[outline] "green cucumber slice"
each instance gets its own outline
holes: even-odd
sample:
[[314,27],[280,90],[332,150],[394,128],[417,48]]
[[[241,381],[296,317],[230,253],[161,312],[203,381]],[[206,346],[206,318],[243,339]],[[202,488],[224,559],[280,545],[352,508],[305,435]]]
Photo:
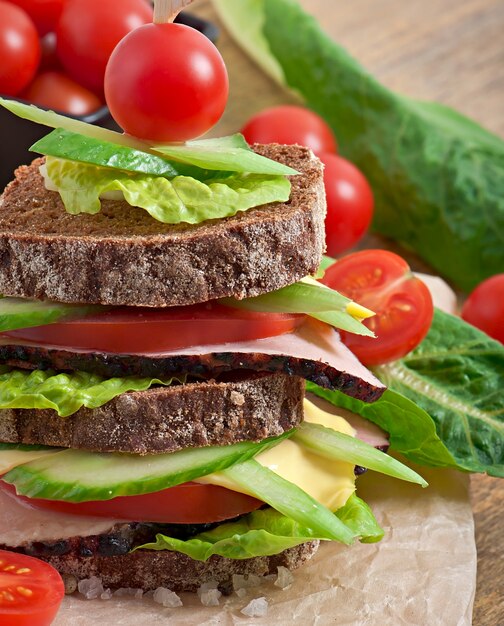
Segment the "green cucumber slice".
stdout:
[[358,439],[318,424],[302,422],[292,437],[311,451],[326,458],[345,461],[406,481],[418,484],[425,488],[429,485],[421,476],[411,469],[389,455]]
[[350,545],[356,536],[335,514],[304,492],[301,488],[279,476],[271,470],[262,466],[254,458],[227,468],[221,473],[252,495],[265,502],[287,517],[297,522],[304,527],[312,529],[319,537],[344,543]]
[[40,459],[15,468],[3,476],[2,480],[15,486],[18,494],[34,498],[79,502],[111,499],[118,496],[137,495],[155,492],[184,483],[227,468],[234,464],[247,460],[264,450],[276,445],[294,432],[290,431],[276,437],[267,439],[259,443],[243,442],[230,445],[188,449],[166,454],[140,456],[132,454],[86,452],[81,450],[66,450],[46,459]]
[[0,297],[0,332],[49,324],[65,319],[80,318],[92,312],[97,312],[105,308],[97,305],[80,305],[64,304],[48,301],[40,301],[27,299],[8,297]]
[[119,170],[171,178],[178,176],[189,176],[203,181],[216,173],[201,168],[171,161],[160,156],[126,146],[115,144],[92,137],[88,137],[64,129],[58,128],[42,138],[31,146],[30,150],[45,155]]

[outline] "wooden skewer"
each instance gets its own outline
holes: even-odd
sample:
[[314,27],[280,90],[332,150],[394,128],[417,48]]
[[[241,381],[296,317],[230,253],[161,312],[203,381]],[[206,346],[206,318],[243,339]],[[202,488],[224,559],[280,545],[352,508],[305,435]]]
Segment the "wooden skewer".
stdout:
[[168,22],[172,22],[181,10],[192,2],[192,0],[154,0],[154,11],[153,22],[156,24],[162,24]]

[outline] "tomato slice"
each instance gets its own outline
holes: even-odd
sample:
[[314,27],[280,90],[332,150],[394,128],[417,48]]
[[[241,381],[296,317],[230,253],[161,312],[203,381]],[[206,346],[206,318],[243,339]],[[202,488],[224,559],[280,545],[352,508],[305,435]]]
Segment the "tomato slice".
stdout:
[[252,340],[292,332],[304,319],[303,315],[276,313],[263,313],[225,306],[218,303],[204,303],[196,305],[159,309],[136,307],[123,307],[75,320],[65,321],[42,326],[14,330],[3,333],[4,336],[50,345],[80,349],[96,350],[114,353],[137,353],[169,351],[192,346]]
[[0,549],[0,625],[5,626],[49,626],[53,620],[58,610],[64,595],[64,586],[61,576],[51,565],[32,557]]
[[[247,495],[214,485],[189,482],[161,491],[137,496],[123,496],[104,501],[93,501],[78,503],[29,498],[17,495],[16,497],[36,508],[75,515],[87,516],[108,517],[127,521],[181,524],[198,524],[224,521],[252,511],[262,506],[263,502]],[[14,487],[0,480],[0,489],[12,494],[17,494]]]
[[401,358],[417,346],[427,333],[430,327],[433,315],[433,304],[429,290],[421,280],[413,276],[407,263],[399,256],[386,250],[366,250],[345,256],[327,269],[322,282],[374,311],[376,315],[364,321],[365,325],[376,333],[377,338],[365,337],[341,331],[342,340],[365,365],[383,364]]

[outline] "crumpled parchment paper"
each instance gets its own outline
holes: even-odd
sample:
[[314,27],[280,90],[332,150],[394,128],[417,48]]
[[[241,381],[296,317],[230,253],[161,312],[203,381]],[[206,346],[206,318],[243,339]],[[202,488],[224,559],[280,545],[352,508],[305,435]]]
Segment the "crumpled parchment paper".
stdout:
[[[289,589],[281,590],[269,582],[247,591],[247,596],[241,599],[235,595],[220,599],[220,607],[203,607],[195,594],[182,594],[183,608],[164,608],[148,597],[141,600],[125,597],[106,600],[87,600],[78,594],[65,599],[53,626],[147,626],[165,624],[209,626],[285,624],[355,626],[470,626],[476,579],[476,553],[472,512],[468,494],[469,481],[467,476],[450,471],[420,468],[420,472],[431,484],[425,489],[372,473],[358,479],[358,493],[370,504],[386,534],[382,542],[375,544],[358,544],[348,547],[333,543],[325,543],[309,563],[294,573],[295,581]],[[247,617],[240,612],[251,599],[266,596],[269,605],[267,615],[259,618]]]

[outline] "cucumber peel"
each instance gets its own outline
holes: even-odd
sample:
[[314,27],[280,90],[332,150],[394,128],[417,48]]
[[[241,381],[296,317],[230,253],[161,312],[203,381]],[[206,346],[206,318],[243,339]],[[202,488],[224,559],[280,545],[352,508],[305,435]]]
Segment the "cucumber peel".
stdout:
[[69,449],[47,457],[16,467],[3,476],[2,480],[15,486],[17,493],[26,497],[74,502],[108,500],[119,496],[138,495],[155,492],[184,483],[227,468],[232,465],[246,461],[257,454],[279,443],[294,433],[289,431],[277,437],[269,438],[259,443],[243,442],[225,446],[212,446],[200,448],[191,448],[171,453],[143,456],[132,454],[110,453],[100,453]]
[[97,305],[79,305],[65,304],[49,301],[42,301],[10,297],[0,297],[0,332],[50,324],[65,319],[80,318],[93,312],[98,312],[104,308]]

